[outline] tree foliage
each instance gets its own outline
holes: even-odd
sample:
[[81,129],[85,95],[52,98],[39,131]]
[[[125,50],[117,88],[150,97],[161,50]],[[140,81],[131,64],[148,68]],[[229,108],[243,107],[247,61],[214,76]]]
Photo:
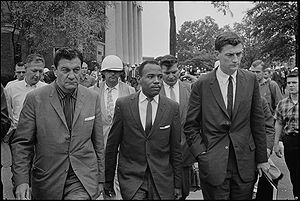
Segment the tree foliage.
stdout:
[[245,21],[245,25],[251,28],[250,33],[251,37],[255,38],[260,49],[260,57],[268,61],[276,60],[281,61],[287,61],[290,57],[296,53],[296,43],[298,24],[298,19],[297,2],[295,1],[284,2],[282,1],[275,2],[267,1],[258,1],[252,9],[248,10],[246,15],[244,19]]
[[20,39],[27,41],[28,53],[33,52],[39,52],[44,53],[58,44],[61,46],[79,47],[80,44],[88,54],[92,51],[90,46],[96,41],[102,40],[99,33],[103,32],[106,27],[105,7],[109,4],[104,1],[1,1],[1,27],[10,24],[13,26],[13,31],[18,30],[20,34],[18,40],[13,42],[19,42]]
[[[177,35],[177,44],[178,58],[180,61],[184,61],[188,60],[191,61],[195,57],[200,57],[202,58],[208,55],[213,55],[214,49],[214,40],[216,35],[219,31],[219,28],[214,19],[208,16],[203,20],[200,19],[196,21],[187,21],[183,23]],[[211,67],[212,69],[213,65],[212,63]]]

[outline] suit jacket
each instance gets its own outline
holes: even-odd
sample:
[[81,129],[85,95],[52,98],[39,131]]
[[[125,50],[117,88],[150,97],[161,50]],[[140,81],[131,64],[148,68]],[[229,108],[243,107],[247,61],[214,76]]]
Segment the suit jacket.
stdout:
[[12,153],[13,163],[12,167],[13,173],[13,180],[16,186],[23,183],[30,183],[30,173],[31,177],[32,192],[35,199],[62,199],[65,181],[67,176],[68,170],[71,165],[75,173],[93,200],[98,197],[98,182],[104,182],[104,147],[103,142],[100,97],[97,93],[80,85],[78,87],[77,97],[71,133],[68,129],[63,110],[54,83],[37,89],[30,92],[26,97],[16,132],[12,142]]
[[[181,135],[181,142],[183,157],[183,165],[184,167],[191,166],[196,160],[194,156],[192,154],[186,142],[186,137],[183,132],[184,124],[185,124],[188,107],[189,99],[191,91],[191,86],[189,83],[185,83],[179,80],[178,79],[179,89],[179,107],[181,123],[182,132]],[[166,96],[164,85],[163,84],[162,90],[161,88],[160,94]]]
[[105,155],[105,175],[106,183],[112,183],[114,176],[116,165],[116,160],[119,146],[120,144],[119,152],[118,167],[117,171],[121,194],[123,199],[131,199],[143,182],[146,169],[148,165],[154,181],[154,182],[161,199],[174,199],[174,187],[180,188],[181,182],[182,155],[180,145],[180,136],[181,132],[179,111],[179,107],[177,103],[163,96],[159,96],[159,103],[155,120],[150,132],[147,137],[140,119],[138,102],[139,96],[139,92],[131,95],[117,99],[115,109],[113,124],[108,137]]
[[[106,147],[107,138],[112,125],[112,121],[111,123],[108,117],[108,113],[105,104],[106,100],[104,98],[104,94],[106,82],[101,82],[98,87],[96,83],[93,87],[90,87],[99,94],[100,94],[101,100],[100,99],[101,105],[101,113],[103,125],[104,147]],[[118,97],[121,97],[129,95],[135,93],[135,89],[127,84],[122,82],[119,82],[119,93]]]
[[266,136],[267,144],[267,148],[271,150],[272,152],[274,143],[275,136],[274,119],[268,103],[266,98],[262,96],[262,105],[264,113],[265,121]]
[[184,132],[187,137],[187,142],[191,148],[192,152],[199,162],[199,171],[201,179],[213,185],[219,185],[225,180],[229,150],[230,140],[234,150],[237,162],[237,166],[241,179],[245,182],[249,182],[255,180],[255,172],[257,163],[267,162],[267,153],[265,125],[264,117],[258,83],[254,74],[243,69],[237,69],[236,95],[231,122],[227,112],[216,75],[216,69],[209,73],[201,76],[199,80],[193,84],[192,89]]

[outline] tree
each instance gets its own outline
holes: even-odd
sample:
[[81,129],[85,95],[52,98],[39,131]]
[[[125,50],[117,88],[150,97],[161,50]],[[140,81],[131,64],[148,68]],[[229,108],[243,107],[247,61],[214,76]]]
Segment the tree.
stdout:
[[192,59],[195,55],[199,55],[201,51],[205,50],[207,52],[213,55],[214,49],[214,39],[216,35],[219,31],[219,28],[214,19],[208,16],[203,20],[200,19],[196,21],[188,21],[184,22],[179,31],[177,35],[178,60],[183,61],[188,59]]
[[62,46],[69,46],[78,48],[81,44],[87,54],[91,54],[94,42],[101,40],[98,34],[106,29],[106,24],[105,7],[109,5],[107,2],[103,1],[1,1],[1,27],[7,24],[11,24],[13,28],[11,32],[19,31],[19,35],[17,39],[13,38],[16,35],[12,34],[12,43],[14,44],[14,50],[16,50],[15,44],[19,43],[24,39],[27,43],[27,53],[36,52],[45,53],[52,48],[58,43]]
[[[176,23],[174,7],[174,1],[169,1],[169,7],[170,25],[170,41],[169,39],[170,47],[170,54],[176,56],[177,48],[177,43],[176,34],[177,36],[176,29]],[[211,2],[214,7],[218,9],[218,11],[222,11],[224,14],[225,15],[226,15],[228,11],[231,15],[233,15],[230,9],[229,8],[229,3],[224,1],[213,1]]]
[[260,1],[255,3],[255,7],[249,10],[245,18],[247,20],[246,25],[252,29],[251,33],[251,37],[256,38],[260,44],[260,48],[261,58],[269,61],[273,60],[286,61],[293,55],[296,54],[296,61],[298,66],[299,62],[298,47],[296,42],[298,39],[298,19],[297,3],[296,1],[284,2],[280,1],[276,2]]
[[169,8],[170,24],[170,54],[174,56],[176,56],[176,22],[174,8],[174,1],[169,1]]

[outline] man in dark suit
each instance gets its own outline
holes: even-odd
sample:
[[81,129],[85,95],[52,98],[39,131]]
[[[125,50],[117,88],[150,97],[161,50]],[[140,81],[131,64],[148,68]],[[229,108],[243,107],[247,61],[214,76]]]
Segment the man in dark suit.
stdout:
[[197,159],[199,166],[200,180],[204,199],[251,199],[256,176],[257,168],[260,175],[263,168],[266,172],[269,167],[268,163],[264,115],[260,95],[258,83],[254,74],[245,70],[239,68],[242,57],[243,47],[242,41],[238,35],[232,32],[223,32],[218,35],[215,42],[215,47],[218,60],[220,60],[220,65],[211,72],[202,76],[193,84],[189,102],[186,123],[184,127],[184,132],[187,137],[187,142],[190,147],[193,154]]
[[177,58],[172,55],[166,55],[161,57],[160,64],[163,74],[163,84],[160,93],[161,94],[179,103],[180,116],[182,132],[181,133],[181,142],[183,158],[182,182],[182,199],[184,199],[188,196],[190,191],[191,175],[192,166],[194,162],[196,162],[195,158],[190,151],[188,146],[186,142],[186,138],[183,132],[183,127],[185,123],[188,106],[189,97],[191,92],[191,85],[183,82],[179,79],[180,75],[180,70],[181,70],[178,66]]
[[13,177],[13,182],[16,188],[15,194],[17,199],[30,199],[30,192],[29,185],[31,183],[33,199],[39,200],[48,199],[53,200],[62,199],[66,200],[87,199],[96,199],[103,189],[104,175],[104,149],[101,113],[100,96],[95,92],[79,84],[79,77],[83,59],[82,53],[75,49],[63,48],[57,51],[54,58],[55,72],[58,78],[49,85],[33,90],[27,94],[15,134],[11,142],[13,163],[12,167]]
[[180,141],[181,133],[179,106],[176,102],[171,100],[164,96],[159,95],[162,83],[162,71],[159,63],[153,60],[143,62],[139,68],[141,91],[131,95],[123,97],[117,99],[115,109],[112,127],[108,136],[105,155],[105,185],[104,190],[106,194],[113,195],[113,183],[117,157],[119,151],[118,166],[118,176],[121,194],[123,199],[137,199],[141,200],[150,199],[179,199],[181,196],[181,179],[182,157]]

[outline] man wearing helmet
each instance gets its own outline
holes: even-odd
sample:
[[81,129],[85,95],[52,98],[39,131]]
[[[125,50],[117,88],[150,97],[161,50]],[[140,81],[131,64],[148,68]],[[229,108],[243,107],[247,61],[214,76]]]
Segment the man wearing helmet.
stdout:
[[[112,125],[112,121],[114,113],[114,109],[117,98],[129,95],[135,93],[135,89],[127,84],[120,81],[120,76],[123,70],[123,64],[121,60],[118,56],[112,55],[107,55],[102,62],[101,72],[105,77],[105,81],[98,83],[91,87],[91,88],[99,93],[101,98],[101,106],[103,126],[104,146],[106,148],[107,137]],[[121,199],[121,196],[118,181],[115,175],[115,190],[116,194],[115,199]]]

